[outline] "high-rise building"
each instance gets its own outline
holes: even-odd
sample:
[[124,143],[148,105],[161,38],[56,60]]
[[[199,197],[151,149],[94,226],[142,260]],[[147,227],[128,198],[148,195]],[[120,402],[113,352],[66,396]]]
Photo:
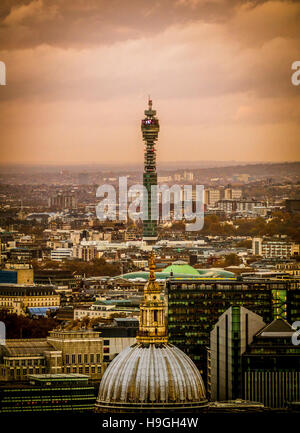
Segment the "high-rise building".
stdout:
[[261,401],[266,407],[279,408],[289,405],[300,401],[300,345],[294,345],[292,341],[292,337],[295,331],[289,323],[282,319],[276,319],[258,332],[253,339],[242,356],[243,388],[243,398],[254,401]]
[[266,325],[261,316],[241,306],[230,306],[220,317],[210,334],[210,346],[208,352],[208,390],[212,402],[216,400],[220,401],[237,399],[242,397],[242,360],[241,356],[252,341],[255,334]]
[[209,196],[208,203],[210,206],[214,206],[221,198],[221,191],[216,189],[210,189],[209,192]]
[[147,191],[147,201],[144,202],[144,208],[145,216],[143,223],[144,227],[143,234],[143,239],[148,243],[154,243],[157,238],[157,221],[158,217],[157,212],[157,194],[151,194],[152,186],[157,186],[156,157],[155,143],[158,139],[159,125],[159,120],[155,117],[156,111],[152,109],[152,100],[149,98],[148,105],[148,109],[144,111],[146,116],[142,121],[141,127],[143,136],[143,141],[145,142],[144,163],[143,184]]
[[240,189],[232,189],[229,185],[228,187],[224,189],[224,199],[227,200],[236,200],[241,199],[242,195],[242,190]]
[[168,325],[169,341],[180,348],[196,363],[204,379],[206,379],[207,353],[205,348],[209,346],[210,338],[210,332],[222,313],[226,311],[231,305],[243,306],[261,316],[266,324],[280,317],[292,323],[300,318],[300,292],[292,278],[283,280],[262,278],[240,278],[236,279],[226,278],[179,278],[173,277],[166,282],[166,288],[168,300]]

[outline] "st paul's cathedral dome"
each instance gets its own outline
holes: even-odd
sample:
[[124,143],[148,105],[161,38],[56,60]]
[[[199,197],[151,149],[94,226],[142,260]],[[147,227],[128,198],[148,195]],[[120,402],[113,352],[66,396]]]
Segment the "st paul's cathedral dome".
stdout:
[[144,300],[140,308],[140,324],[136,343],[122,351],[109,365],[102,378],[96,403],[95,410],[99,412],[162,412],[170,410],[179,410],[187,412],[197,411],[207,405],[205,389],[199,370],[188,356],[174,345],[168,343],[167,330],[165,323],[165,306],[161,297],[160,288],[155,279],[155,267],[153,255],[149,261],[150,272],[149,280],[144,289]]

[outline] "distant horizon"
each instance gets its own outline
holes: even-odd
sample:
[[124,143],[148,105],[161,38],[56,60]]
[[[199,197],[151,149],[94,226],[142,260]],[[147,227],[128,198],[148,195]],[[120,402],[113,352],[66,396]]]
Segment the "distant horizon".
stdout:
[[[221,164],[226,164],[228,167],[230,163],[234,166],[241,165],[252,165],[275,164],[285,164],[300,163],[300,160],[269,160],[249,161],[227,160],[200,160],[192,161],[186,160],[188,161],[157,161],[157,166],[164,165],[172,165],[179,164],[180,166],[185,164],[192,165],[196,165],[217,164],[218,166]],[[92,162],[82,163],[65,163],[60,164],[56,162],[50,163],[52,162],[44,163],[46,162],[38,163],[25,163],[3,162],[0,161],[0,167],[48,167],[46,166],[53,167],[61,168],[70,167],[93,167],[112,166],[117,167],[122,166],[124,169],[124,163],[111,162],[101,163]],[[128,166],[132,167],[139,166],[143,169],[143,161],[139,162],[132,162],[126,163],[126,167]],[[210,167],[214,169],[214,166]]]
[[[0,163],[0,175],[22,175],[26,176],[31,175],[39,175],[45,173],[54,174],[58,174],[63,171],[71,175],[85,173],[88,175],[92,175],[98,172],[110,173],[114,176],[123,176],[132,173],[143,173],[143,163],[119,164],[115,163],[111,164],[101,164],[97,163],[89,164],[74,164],[70,165],[64,164],[6,164]],[[168,172],[185,171],[210,170],[230,169],[235,170],[240,173],[247,172],[247,166],[251,172],[251,167],[269,166],[270,167],[284,165],[299,165],[300,172],[300,161],[271,161],[253,162],[231,161],[204,161],[194,162],[182,161],[180,164],[171,162],[158,164],[157,170],[158,174],[166,175]]]

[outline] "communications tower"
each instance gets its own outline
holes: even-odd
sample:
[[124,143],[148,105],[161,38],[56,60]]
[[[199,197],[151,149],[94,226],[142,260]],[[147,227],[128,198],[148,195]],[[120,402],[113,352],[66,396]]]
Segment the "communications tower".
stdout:
[[159,126],[159,122],[156,117],[156,111],[152,109],[152,101],[149,97],[148,104],[148,109],[144,110],[145,117],[142,121],[141,126],[143,137],[143,141],[145,142],[144,163],[143,184],[146,189],[148,194],[146,206],[148,212],[147,217],[143,222],[143,239],[149,244],[153,244],[157,239],[157,221],[158,217],[157,212],[157,195],[151,194],[151,188],[153,185],[157,186],[156,157],[156,152],[155,145],[158,138]]

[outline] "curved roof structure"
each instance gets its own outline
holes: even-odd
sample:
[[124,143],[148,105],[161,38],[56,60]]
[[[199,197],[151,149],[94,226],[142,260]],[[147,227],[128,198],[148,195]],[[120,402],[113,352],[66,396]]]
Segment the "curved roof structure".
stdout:
[[[156,280],[164,280],[171,277],[176,278],[213,278],[211,279],[218,278],[226,279],[229,278],[235,278],[235,274],[220,268],[200,269],[196,269],[185,262],[178,261],[167,267],[160,272],[156,272]],[[129,280],[144,281],[148,281],[149,276],[149,272],[143,271],[138,271],[134,272],[130,272],[114,278],[123,278]]]
[[165,319],[165,305],[160,296],[162,287],[156,282],[154,257],[152,253],[149,258],[149,279],[144,288],[144,299],[140,306],[140,312],[139,331],[136,338],[136,343],[125,349],[110,363],[102,378],[96,403],[95,410],[99,412],[146,412],[151,413],[172,410],[194,412],[207,405],[205,390],[201,374],[191,359],[182,351],[168,342],[168,334]]
[[111,412],[145,411],[183,410],[192,410],[204,406],[207,402],[202,378],[196,366],[186,354],[171,344],[151,345],[147,346],[137,343],[122,351],[110,364],[105,372],[100,385],[96,406],[96,410]]
[[169,273],[173,272],[173,274],[181,274],[194,275],[199,276],[199,272],[194,268],[185,262],[181,261],[176,261],[175,263],[174,261],[171,265],[164,269],[164,272],[168,272]]

